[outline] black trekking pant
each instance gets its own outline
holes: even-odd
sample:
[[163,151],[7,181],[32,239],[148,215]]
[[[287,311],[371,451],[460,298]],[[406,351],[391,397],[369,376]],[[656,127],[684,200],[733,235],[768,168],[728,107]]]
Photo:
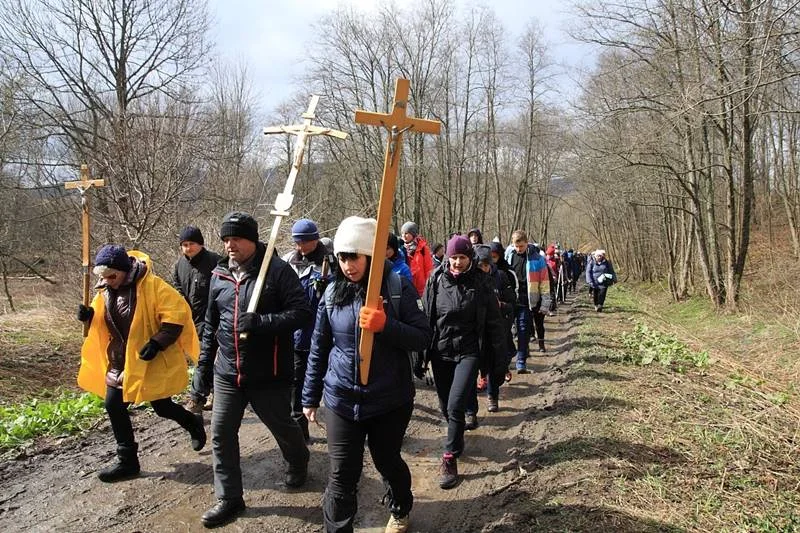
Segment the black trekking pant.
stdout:
[[[109,417],[113,432],[118,446],[131,447],[135,442],[134,433],[128,408],[131,402],[124,402],[122,390],[115,387],[107,386],[104,406]],[[196,424],[194,415],[183,407],[173,402],[171,397],[150,401],[153,409],[158,416],[176,421],[180,426],[188,431]]]
[[326,533],[348,533],[353,531],[353,523],[357,509],[357,487],[363,467],[365,439],[376,469],[382,476],[392,514],[399,517],[408,515],[413,505],[413,496],[411,490],[411,473],[400,452],[402,443],[413,409],[413,401],[386,413],[363,420],[356,421],[342,416],[331,410],[327,410],[327,435],[330,470],[328,484],[323,499],[323,516]]

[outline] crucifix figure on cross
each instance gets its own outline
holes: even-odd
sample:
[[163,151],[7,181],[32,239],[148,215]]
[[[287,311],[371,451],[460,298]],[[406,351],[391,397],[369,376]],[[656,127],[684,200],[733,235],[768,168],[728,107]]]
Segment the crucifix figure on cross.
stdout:
[[[399,78],[396,83],[392,113],[387,114],[357,110],[355,114],[355,123],[386,128],[389,134],[385,157],[384,168],[378,205],[376,234],[372,250],[372,266],[369,274],[365,306],[374,309],[379,309],[382,304],[380,292],[389,230],[389,226],[391,222],[397,176],[402,150],[402,135],[406,132],[439,134],[441,125],[439,121],[429,120],[406,116],[409,88],[409,80]],[[359,347],[359,378],[362,385],[366,385],[368,381],[374,338],[373,332],[362,329]]]
[[[78,189],[81,196],[82,218],[82,264],[83,286],[83,306],[90,306],[90,229],[89,202],[86,193],[92,186],[97,187],[104,187],[104,179],[91,179],[87,164],[82,164],[80,170],[80,180],[67,182],[64,183],[66,189]],[[89,322],[83,322],[83,337],[88,336]]]
[[[288,216],[294,197],[292,193],[296,179],[302,166],[307,137],[317,135],[325,135],[344,140],[348,134],[337,130],[311,125],[315,117],[315,110],[320,97],[313,94],[307,111],[301,115],[304,120],[301,125],[268,127],[263,130],[265,134],[285,133],[297,136],[293,157],[292,167],[283,191],[277,195],[271,215],[275,216],[267,245],[266,253],[256,280],[251,298],[248,303],[247,312],[255,312],[257,307],[275,247],[280,227],[284,217]],[[242,332],[240,338],[247,339],[247,332]]]

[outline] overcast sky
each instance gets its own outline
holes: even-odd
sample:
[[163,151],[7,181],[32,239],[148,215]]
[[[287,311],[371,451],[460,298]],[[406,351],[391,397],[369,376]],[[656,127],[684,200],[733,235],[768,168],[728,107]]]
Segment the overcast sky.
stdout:
[[[222,58],[229,61],[244,61],[247,65],[263,111],[270,112],[294,91],[293,80],[303,72],[303,59],[313,40],[312,25],[322,16],[343,3],[365,10],[372,10],[377,2],[365,0],[286,0],[279,2],[272,0],[209,0],[209,9],[214,22],[212,34]],[[535,17],[543,27],[553,59],[560,63],[565,63],[575,68],[586,67],[591,60],[584,47],[573,42],[565,32],[573,17],[564,11],[566,2],[555,0],[492,0],[483,4],[490,5],[512,38],[516,39],[529,21]],[[467,0],[455,0],[462,11],[477,2]]]

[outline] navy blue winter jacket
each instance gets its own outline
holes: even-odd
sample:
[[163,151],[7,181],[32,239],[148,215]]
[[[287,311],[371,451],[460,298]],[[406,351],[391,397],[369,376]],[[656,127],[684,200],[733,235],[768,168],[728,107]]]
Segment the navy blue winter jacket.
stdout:
[[[384,330],[375,334],[369,377],[366,386],[360,385],[358,347],[361,331],[357,323],[362,302],[356,301],[344,307],[335,306],[328,312],[324,297],[318,306],[316,322],[302,395],[302,406],[307,407],[318,407],[322,398],[327,407],[343,417],[353,420],[363,420],[388,412],[412,401],[415,393],[408,351],[423,351],[430,342],[432,332],[416,289],[407,279],[401,276],[402,293],[400,303],[400,317],[395,316],[394,309],[390,303],[386,279],[390,272],[390,266],[387,260],[384,270],[384,282],[381,292],[384,301],[383,308],[388,316]],[[326,290],[329,299],[333,295],[334,282]]]
[[[246,311],[266,249],[263,243],[259,242],[254,259],[243,278],[238,282],[230,272],[228,258],[223,258],[213,272],[209,294],[209,303],[197,371],[201,373],[202,389],[210,387],[212,372],[238,386],[262,386],[269,382],[290,386],[294,375],[293,332],[310,321],[313,315],[297,276],[287,263],[275,255],[272,258],[256,311],[262,317],[262,327],[251,332],[246,340],[239,339],[238,316]],[[208,394],[207,390],[193,390],[193,394]]]

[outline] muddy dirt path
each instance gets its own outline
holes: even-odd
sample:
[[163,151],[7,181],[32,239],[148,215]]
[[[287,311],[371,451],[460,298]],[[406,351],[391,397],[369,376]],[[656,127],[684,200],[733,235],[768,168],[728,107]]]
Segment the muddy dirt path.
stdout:
[[[478,429],[467,433],[465,454],[458,464],[464,480],[452,491],[438,489],[438,468],[445,430],[439,414],[434,390],[419,383],[415,410],[403,449],[412,471],[415,498],[411,530],[421,532],[492,531],[532,531],[539,528],[530,520],[531,509],[541,511],[542,483],[570,483],[530,475],[530,453],[544,446],[551,446],[575,433],[556,413],[561,409],[569,410],[568,381],[561,379],[572,355],[577,325],[589,311],[585,293],[572,295],[556,316],[547,319],[547,354],[535,353],[529,361],[530,375],[514,375],[511,383],[501,387],[500,411],[492,414],[485,411],[485,397],[481,397]],[[109,485],[97,480],[95,472],[113,459],[114,450],[110,429],[106,422],[88,436],[56,442],[30,456],[7,461],[0,467],[0,531],[129,532],[204,531],[198,517],[214,502],[210,449],[197,453],[191,450],[188,436],[179,427],[146,411],[137,411],[134,418],[143,472],[141,478]],[[253,413],[246,413],[241,432],[241,450],[247,511],[242,517],[218,531],[321,532],[320,498],[325,486],[328,467],[323,431],[315,426],[311,431],[317,441],[311,448],[310,479],[304,488],[290,491],[282,483],[285,465],[272,438]],[[384,488],[367,455],[359,493],[358,531],[382,533],[389,512],[379,504]]]

